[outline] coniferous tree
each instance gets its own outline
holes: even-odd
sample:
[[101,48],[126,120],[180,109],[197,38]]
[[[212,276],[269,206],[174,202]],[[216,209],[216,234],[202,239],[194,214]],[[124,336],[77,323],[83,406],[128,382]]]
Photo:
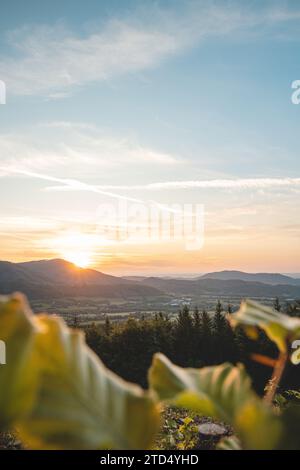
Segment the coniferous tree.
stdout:
[[213,319],[213,334],[214,356],[214,363],[217,364],[221,363],[225,360],[232,362],[234,362],[236,357],[236,349],[235,345],[234,334],[230,325],[226,317],[223,312],[223,307],[220,301],[218,301],[216,307],[215,313]]
[[194,351],[193,344],[193,321],[190,312],[189,308],[186,304],[179,312],[176,322],[174,332],[174,338],[175,342],[174,345],[175,350],[174,353],[179,365],[186,366],[192,362],[193,358]]
[[220,315],[223,311],[223,306],[220,300],[218,300],[216,305],[215,312],[216,314]]
[[119,374],[127,380],[139,383],[145,387],[147,385],[146,380],[146,370],[149,368],[153,354],[156,350],[153,346],[153,337],[149,330],[147,321],[138,321],[131,316],[119,330],[113,341],[114,356],[113,369]]
[[204,308],[200,315],[202,333],[201,354],[201,359],[204,365],[208,365],[211,363],[213,352],[213,344],[212,325],[212,321],[211,317],[208,312]]
[[200,330],[201,326],[201,321],[200,317],[199,308],[196,306],[193,313],[193,325],[196,330]]
[[222,362],[223,354],[223,347],[225,328],[226,330],[225,318],[222,312],[223,308],[220,300],[218,300],[212,322],[213,340],[213,364],[217,364]]
[[233,309],[231,304],[229,303],[227,307],[227,314],[229,314],[229,315],[233,313]]
[[[217,311],[214,316],[204,310],[200,314],[197,308],[191,315],[188,308],[183,309],[177,319],[172,320],[162,313],[156,315],[154,319],[138,320],[132,317],[126,321],[111,324],[111,331],[109,337],[105,332],[105,325],[92,324],[86,328],[86,337],[89,345],[106,365],[110,369],[117,373],[127,380],[134,381],[145,387],[147,386],[147,372],[155,352],[163,352],[175,363],[183,362],[186,367],[197,367],[213,365],[217,362],[233,362],[240,361],[245,362],[247,370],[253,380],[255,388],[259,393],[263,393],[263,387],[270,374],[270,369],[258,363],[253,360],[253,353],[276,358],[278,354],[276,346],[268,339],[264,333],[260,332],[258,341],[253,341],[245,336],[242,330],[238,329],[233,333],[226,318],[218,305]],[[300,386],[298,369],[291,367],[284,379],[283,383],[286,388],[296,389]],[[198,347],[195,341],[195,332],[201,330],[201,341]],[[294,302],[291,307],[299,310],[300,302]],[[221,315],[223,326],[217,315]]]
[[243,329],[241,327],[237,327],[234,333],[236,347],[237,357],[237,361],[238,361],[245,364],[249,358],[249,350],[250,352],[249,345],[250,341]]
[[194,310],[192,319],[193,323],[193,336],[192,340],[193,344],[193,360],[191,365],[194,367],[201,367],[203,364],[202,352],[203,346],[205,339],[203,336],[203,331],[201,318],[198,307],[196,306]]
[[173,358],[173,353],[174,353],[173,349],[172,332],[173,327],[172,323],[167,315],[165,315],[161,312],[157,313],[159,314],[155,314],[155,317],[153,321],[153,335],[155,350],[155,352],[161,352],[168,356],[168,357]]
[[110,336],[112,329],[111,323],[109,318],[107,315],[105,318],[104,331],[106,336]]
[[282,306],[281,305],[278,297],[276,297],[273,304],[273,308],[277,311],[280,312],[282,308]]
[[300,301],[298,300],[292,303],[288,302],[287,303],[285,313],[293,317],[300,317]]

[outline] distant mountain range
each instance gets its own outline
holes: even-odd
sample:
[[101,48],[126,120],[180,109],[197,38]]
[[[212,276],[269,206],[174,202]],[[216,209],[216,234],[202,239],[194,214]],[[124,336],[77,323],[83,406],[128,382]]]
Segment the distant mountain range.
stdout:
[[282,296],[294,298],[300,297],[300,280],[289,276],[276,273],[247,273],[239,271],[223,271],[210,273],[191,279],[170,278],[160,277],[142,277],[135,276],[135,281],[147,285],[154,287],[168,294],[187,295],[197,295],[210,294],[222,296],[223,295],[232,295],[242,297],[271,297]]
[[15,263],[0,261],[0,293],[3,294],[12,292],[17,290],[23,292],[32,298],[43,298],[69,296],[71,297],[86,296],[114,298],[148,297],[161,295],[161,292],[156,288],[102,273],[92,269],[86,269],[80,268],[69,262],[59,259],[45,260],[22,263]]
[[204,279],[230,280],[237,280],[246,281],[261,282],[267,284],[276,285],[280,284],[283,285],[287,284],[292,285],[296,285],[300,286],[300,279],[295,278],[285,275],[274,273],[247,273],[239,271],[234,271],[224,270],[226,271],[215,272],[209,273],[201,276],[197,279],[203,280]]
[[189,295],[194,296],[206,294],[221,295],[231,295],[243,297],[271,297],[282,296],[294,298],[300,298],[300,280],[282,274],[262,273],[251,274],[238,271],[225,271],[209,273],[193,279],[181,279],[157,277],[131,276],[122,278],[105,274],[95,270],[79,268],[72,263],[59,259],[27,262],[23,263],[15,263],[0,261],[0,293],[3,294],[21,290],[31,298],[77,297],[82,296],[129,299],[136,298],[158,297],[164,294],[171,295]]
[[167,279],[152,277],[141,281],[142,284],[154,287],[168,294],[187,295],[195,296],[196,295],[211,294],[220,296],[222,299],[222,295],[227,296],[232,295],[240,297],[270,297],[282,296],[294,298],[300,298],[300,285],[286,284],[271,285],[260,282],[237,280],[223,280],[207,278],[195,280]]

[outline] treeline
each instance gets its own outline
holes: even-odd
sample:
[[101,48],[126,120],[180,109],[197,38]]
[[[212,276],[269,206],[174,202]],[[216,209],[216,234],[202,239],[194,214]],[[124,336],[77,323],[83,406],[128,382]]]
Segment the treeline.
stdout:
[[[250,339],[239,329],[233,331],[229,324],[228,317],[233,312],[230,305],[225,310],[219,300],[213,315],[204,310],[196,308],[192,311],[186,306],[181,309],[175,319],[161,312],[151,319],[137,319],[130,317],[126,322],[114,324],[107,318],[104,325],[91,325],[86,330],[87,341],[90,346],[108,367],[125,379],[147,387],[147,373],[154,353],[161,352],[168,356],[174,363],[186,367],[202,367],[227,362],[236,363],[241,362],[245,364],[253,380],[254,385],[258,392],[262,393],[265,384],[272,372],[270,368],[253,360],[253,354],[275,358],[278,352],[274,344],[270,342],[264,333],[260,331],[258,339],[254,341]],[[283,382],[284,388],[300,388],[299,372],[291,365]],[[299,315],[299,305],[287,307],[290,315]],[[273,306],[278,310],[282,309],[277,299]]]

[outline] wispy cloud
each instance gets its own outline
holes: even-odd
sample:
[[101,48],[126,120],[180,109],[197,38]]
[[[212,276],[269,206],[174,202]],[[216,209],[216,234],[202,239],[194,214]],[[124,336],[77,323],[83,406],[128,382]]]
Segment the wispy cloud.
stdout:
[[28,177],[47,181],[51,182],[60,183],[74,191],[86,191],[95,193],[107,196],[118,199],[122,199],[127,200],[133,202],[142,202],[139,200],[134,198],[123,196],[118,194],[103,190],[93,185],[82,182],[78,180],[66,178],[55,177],[50,175],[32,172],[32,171],[25,170],[12,166],[8,167],[0,167],[0,172],[1,170],[8,175],[20,175]]
[[259,26],[264,26],[280,22],[286,22],[299,18],[299,12],[281,8],[263,8],[258,11],[231,1],[208,2],[201,0],[182,2],[177,8],[161,9],[156,6],[148,6],[146,10],[131,11],[128,19],[112,18],[100,23],[92,32],[82,35],[69,29],[61,24],[32,27],[24,27],[8,34],[8,45],[13,49],[13,55],[0,56],[0,77],[7,82],[9,92],[19,95],[44,95],[51,99],[59,99],[67,96],[70,89],[93,82],[104,81],[116,76],[143,70],[156,66],[163,60],[199,43],[211,36],[221,36],[236,32],[249,32]]
[[[285,177],[283,178],[247,178],[225,179],[200,180],[160,182],[141,185],[106,185],[98,186],[99,189],[106,190],[115,190],[138,191],[145,190],[149,191],[172,190],[199,189],[258,189],[287,188],[294,188],[300,186],[300,178]],[[69,189],[65,187],[56,186],[48,188],[48,190],[52,190],[63,191]]]
[[159,30],[135,26],[119,21],[111,21],[101,30],[85,37],[81,37],[60,25],[51,26],[40,26],[33,29],[25,28],[10,35],[10,45],[19,52],[18,58],[3,57],[0,61],[0,75],[9,86],[10,93],[21,95],[45,95],[56,98],[63,97],[60,91],[91,82],[106,80],[113,76],[140,70],[151,67],[165,57],[175,52],[179,46],[178,42],[174,36]]
[[1,161],[0,176],[5,174],[8,167],[24,171],[54,173],[63,176],[94,175],[97,170],[112,169],[121,165],[132,165],[136,168],[145,165],[167,165],[165,166],[180,164],[180,158],[141,145],[136,138],[120,136],[84,123],[58,122],[52,122],[22,132],[0,135],[0,147]]
[[[11,166],[11,167],[0,167],[0,172],[3,171],[7,175],[21,175],[27,177],[51,182],[60,183],[62,188],[74,191],[85,191],[109,197],[121,201],[121,200],[141,204],[152,204],[161,212],[183,214],[182,207],[176,208],[166,205],[156,201],[139,199],[102,189],[96,185],[88,184],[79,180],[74,179],[57,177],[46,174],[37,173]],[[189,215],[186,211],[184,215]],[[191,217],[194,214],[190,213]]]

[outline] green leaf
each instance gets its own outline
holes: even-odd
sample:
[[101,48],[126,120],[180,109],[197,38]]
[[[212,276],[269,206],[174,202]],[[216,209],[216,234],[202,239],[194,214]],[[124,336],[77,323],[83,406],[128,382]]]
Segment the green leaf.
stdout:
[[229,364],[222,365],[200,369],[184,369],[173,364],[164,355],[158,354],[154,357],[152,366],[149,373],[149,379],[150,385],[160,399],[171,405],[191,409],[202,415],[208,416],[229,423],[236,429],[246,448],[268,449],[273,447],[279,436],[280,429],[277,418],[273,415],[270,408],[264,404],[260,400],[252,390],[250,380],[242,366],[235,367]]
[[132,449],[146,449],[151,445],[159,424],[159,409],[150,395],[139,387],[125,382],[106,369],[99,359],[85,344],[83,333],[68,329],[60,318],[41,316],[36,319],[42,331],[37,336],[37,355],[40,359],[40,386],[37,399],[29,417],[19,425],[20,434],[31,447],[37,449],[97,449],[101,448]]
[[293,341],[300,338],[300,319],[291,317],[281,313],[269,307],[264,306],[255,302],[247,300],[242,303],[238,312],[230,316],[230,323],[235,327],[239,325],[243,326],[246,330],[252,327],[258,327],[264,330],[268,336],[278,347],[280,351],[285,352],[288,350],[289,345]]
[[241,445],[241,444],[238,438],[234,436],[229,436],[231,437],[226,437],[221,440],[217,446],[217,449],[220,450],[242,450]]
[[15,421],[26,414],[31,409],[35,395],[38,376],[37,364],[33,355],[36,329],[30,309],[25,298],[20,294],[15,294],[11,296],[0,296],[0,340],[3,342],[6,355],[6,364],[0,365],[0,429],[6,429],[14,424]]

